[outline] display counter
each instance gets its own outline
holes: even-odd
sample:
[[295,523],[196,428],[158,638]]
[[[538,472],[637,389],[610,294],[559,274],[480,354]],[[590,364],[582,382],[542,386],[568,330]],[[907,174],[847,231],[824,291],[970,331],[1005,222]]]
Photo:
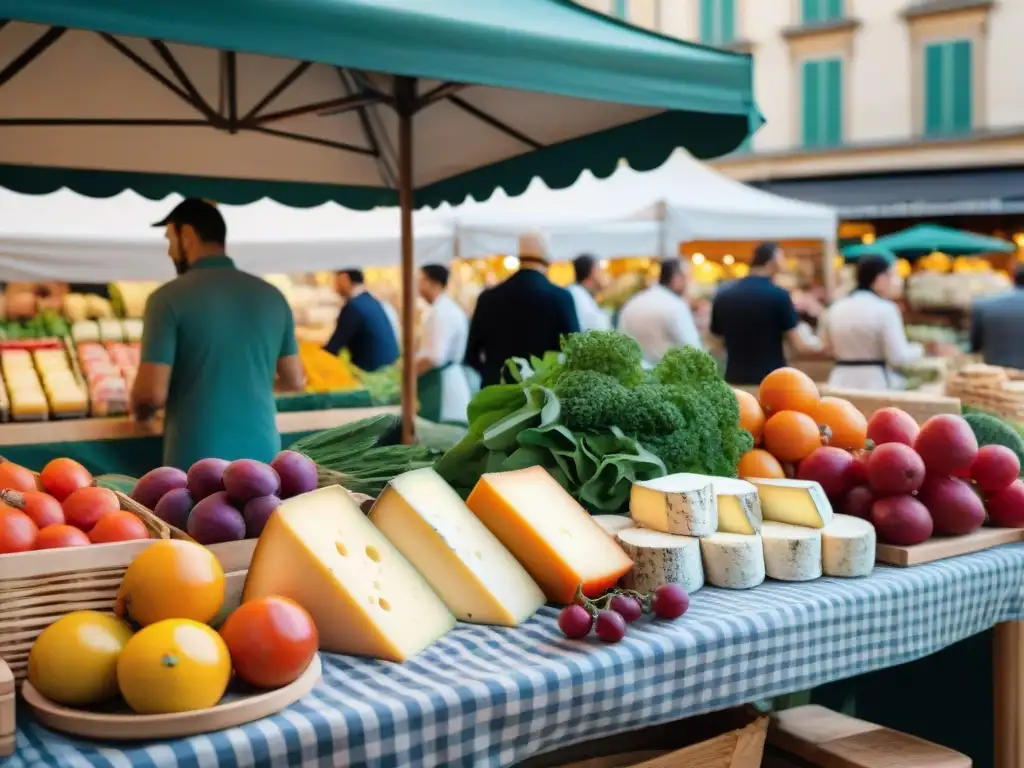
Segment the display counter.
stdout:
[[[10,423],[0,426],[0,453],[4,458],[37,470],[54,457],[67,457],[82,462],[94,475],[119,474],[137,477],[162,464],[162,427],[159,423],[143,424],[127,418],[103,418],[27,423]],[[278,411],[277,425],[282,438],[282,446],[286,447],[305,435],[382,413],[397,412],[395,407],[367,407],[334,408],[326,410]]]

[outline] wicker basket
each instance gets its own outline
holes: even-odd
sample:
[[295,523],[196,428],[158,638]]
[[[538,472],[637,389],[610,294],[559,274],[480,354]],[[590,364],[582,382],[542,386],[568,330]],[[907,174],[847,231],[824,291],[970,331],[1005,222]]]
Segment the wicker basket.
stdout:
[[748,706],[642,729],[578,745],[527,760],[518,768],[761,768],[769,719],[754,708]]
[[111,611],[125,570],[138,554],[158,540],[172,538],[172,529],[151,512],[120,492],[115,491],[122,509],[141,519],[153,538],[149,540],[95,545],[86,547],[46,550],[0,556],[0,659],[7,663],[16,680],[20,681],[26,675],[28,654],[36,637],[51,623],[67,613],[77,610]]

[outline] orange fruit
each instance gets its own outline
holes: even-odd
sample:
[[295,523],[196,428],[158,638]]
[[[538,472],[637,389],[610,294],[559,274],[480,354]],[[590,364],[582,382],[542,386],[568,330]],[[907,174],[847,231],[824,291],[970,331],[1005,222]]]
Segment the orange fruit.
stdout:
[[115,493],[109,489],[91,486],[78,489],[71,493],[63,502],[63,510],[67,523],[88,532],[94,527],[103,516],[119,511],[120,503]]
[[785,409],[767,419],[764,430],[764,447],[780,461],[797,463],[822,445],[821,432],[814,419],[804,413]]
[[29,551],[35,546],[39,531],[36,525],[29,516],[20,511],[5,506],[0,509],[0,554],[6,554]]
[[117,616],[130,619],[144,627],[166,619],[189,619],[206,624],[219,613],[225,597],[225,582],[223,570],[215,555],[204,546],[184,540],[160,540],[137,556],[127,569],[115,602],[114,611]]
[[33,520],[37,526],[41,529],[51,525],[65,523],[65,517],[60,503],[53,497],[43,492],[31,490],[22,492],[22,500],[21,510]]
[[867,418],[852,403],[845,399],[834,397],[823,397],[820,401],[815,412],[815,420],[820,427],[827,427],[828,431],[826,437],[829,445],[851,451],[860,450],[865,447],[867,438]]
[[92,476],[85,467],[76,461],[66,458],[58,458],[50,461],[44,468],[40,474],[40,482],[43,488],[58,500],[62,502],[75,491],[91,485],[93,480]]
[[108,543],[147,539],[151,538],[148,530],[143,522],[137,517],[129,512],[123,511],[117,511],[103,516],[89,532],[89,538],[92,543]]
[[220,631],[229,650],[236,674],[243,680],[259,688],[278,688],[293,682],[301,676],[315,655],[319,643],[317,628],[307,611],[289,598],[278,596],[269,596],[244,603],[229,616]]
[[764,378],[759,387],[758,400],[765,414],[768,418],[781,411],[795,411],[810,415],[814,413],[819,401],[819,392],[813,380],[806,374],[794,368],[786,367],[773,371]]
[[38,490],[38,484],[35,476],[31,471],[20,465],[3,459],[0,463],[0,489],[11,489],[21,491]]
[[79,529],[69,525],[61,524],[53,524],[40,530],[35,543],[35,550],[83,546],[91,544],[87,535]]
[[739,389],[733,389],[739,408],[740,415],[739,422],[740,427],[750,432],[754,439],[755,445],[760,443],[765,421],[765,416],[756,397],[750,393]]
[[780,479],[785,478],[785,473],[779,461],[768,451],[761,449],[753,449],[742,456],[737,466],[738,477],[745,478],[749,477],[756,478],[775,478]]

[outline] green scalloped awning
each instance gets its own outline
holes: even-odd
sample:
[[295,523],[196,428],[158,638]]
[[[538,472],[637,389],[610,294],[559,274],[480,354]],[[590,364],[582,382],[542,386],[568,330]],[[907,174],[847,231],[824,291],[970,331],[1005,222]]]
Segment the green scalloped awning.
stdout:
[[762,121],[753,99],[751,57],[682,42],[632,27],[562,0],[290,0],[5,0],[0,15],[13,20],[0,34],[0,61],[12,62],[34,45],[41,49],[15,74],[0,64],[5,107],[0,123],[0,184],[18,192],[41,193],[65,186],[90,196],[108,196],[128,188],[153,199],[176,191],[238,204],[267,196],[298,207],[331,200],[355,209],[397,204],[397,108],[413,109],[415,205],[485,198],[497,187],[518,195],[535,175],[556,189],[568,186],[587,168],[604,178],[622,157],[639,170],[655,168],[680,145],[701,159],[718,156],[737,148]]

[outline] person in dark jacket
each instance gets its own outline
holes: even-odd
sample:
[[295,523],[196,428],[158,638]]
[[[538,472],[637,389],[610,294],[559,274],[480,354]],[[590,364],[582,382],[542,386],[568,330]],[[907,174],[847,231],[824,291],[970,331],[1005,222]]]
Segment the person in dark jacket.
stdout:
[[504,282],[480,294],[470,325],[465,363],[480,373],[482,387],[500,383],[504,362],[513,357],[543,356],[546,352],[559,350],[562,336],[580,331],[574,302],[570,292],[550,282],[545,273],[548,265],[546,249],[540,237],[535,235],[522,235],[519,241],[519,270]]
[[335,356],[343,349],[348,349],[352,364],[364,371],[371,372],[392,364],[398,359],[399,349],[394,325],[382,303],[365,289],[363,273],[355,269],[338,272],[336,276],[336,289],[345,301],[338,318],[336,329],[324,349]]

